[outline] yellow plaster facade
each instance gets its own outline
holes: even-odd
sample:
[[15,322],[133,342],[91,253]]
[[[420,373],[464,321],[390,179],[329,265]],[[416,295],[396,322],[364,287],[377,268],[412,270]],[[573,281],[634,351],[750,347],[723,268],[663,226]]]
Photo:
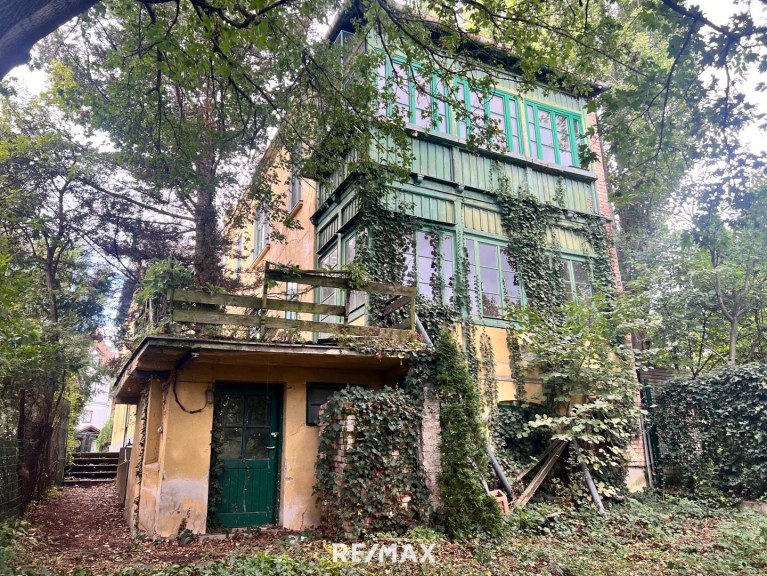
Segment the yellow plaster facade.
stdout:
[[126,519],[134,529],[151,537],[172,537],[187,528],[198,534],[206,531],[213,417],[213,405],[207,402],[206,393],[220,384],[279,389],[282,393],[281,452],[279,478],[278,522],[283,528],[302,530],[317,524],[320,519],[313,494],[315,481],[314,464],[317,456],[319,427],[306,425],[307,382],[346,383],[379,387],[395,381],[379,371],[336,368],[330,370],[293,366],[234,365],[196,363],[177,373],[175,385],[178,402],[171,381],[150,380],[137,408],[140,415],[146,413],[146,438],[142,439],[142,416],[137,423],[134,433],[139,440],[131,455],[126,501]]

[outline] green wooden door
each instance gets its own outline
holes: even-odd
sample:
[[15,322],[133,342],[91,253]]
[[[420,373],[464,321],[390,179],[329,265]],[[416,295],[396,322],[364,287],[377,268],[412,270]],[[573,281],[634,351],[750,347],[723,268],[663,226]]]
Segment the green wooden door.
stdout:
[[257,390],[238,391],[225,389],[217,394],[215,417],[224,437],[217,456],[221,465],[218,480],[221,491],[221,497],[216,510],[218,520],[222,525],[233,528],[274,523],[279,473],[280,441],[280,415],[279,396],[275,391]]

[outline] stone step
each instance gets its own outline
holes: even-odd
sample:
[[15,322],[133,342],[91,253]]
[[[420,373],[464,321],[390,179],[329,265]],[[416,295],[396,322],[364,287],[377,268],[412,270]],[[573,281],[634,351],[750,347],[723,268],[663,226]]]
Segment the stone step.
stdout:
[[118,465],[119,461],[116,459],[95,459],[97,458],[89,459],[73,458],[73,464],[82,465]]
[[100,485],[109,484],[114,482],[114,478],[79,478],[65,477],[61,485],[68,486],[85,486]]
[[73,459],[110,459],[119,460],[119,452],[80,452],[78,453],[73,453]]
[[105,471],[67,471],[66,476],[76,478],[112,478],[116,477],[116,471],[107,470]]
[[112,463],[106,464],[82,464],[76,463],[68,467],[68,470],[72,473],[105,472],[110,472],[116,474],[118,466]]

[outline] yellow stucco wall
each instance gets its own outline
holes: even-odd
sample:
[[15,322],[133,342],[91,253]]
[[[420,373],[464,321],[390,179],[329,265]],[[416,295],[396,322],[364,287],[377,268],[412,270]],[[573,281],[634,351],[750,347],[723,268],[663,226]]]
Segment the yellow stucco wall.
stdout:
[[[206,403],[206,391],[219,383],[279,387],[283,393],[278,521],[280,525],[293,530],[302,530],[317,524],[320,519],[313,494],[315,480],[314,467],[317,454],[319,428],[306,425],[306,382],[317,382],[364,384],[375,388],[394,383],[375,371],[334,369],[330,370],[296,366],[231,365],[194,363],[177,374],[176,386],[179,402],[189,411],[202,408],[201,412],[189,414],[180,407],[168,383],[152,381],[148,408],[147,437],[141,478],[137,480],[136,469],[139,447],[134,448],[128,482],[128,496],[126,500],[126,518],[133,523],[133,500],[140,493],[139,530],[152,537],[170,537],[187,527],[196,533],[205,532],[206,526],[213,406]],[[152,402],[157,396],[163,400],[161,426],[154,427]],[[157,461],[149,462],[147,447],[157,444]],[[140,404],[138,413],[143,414],[143,408]]]
[[113,428],[109,451],[119,451],[120,448],[133,443],[136,414],[136,405],[116,404],[113,407]]

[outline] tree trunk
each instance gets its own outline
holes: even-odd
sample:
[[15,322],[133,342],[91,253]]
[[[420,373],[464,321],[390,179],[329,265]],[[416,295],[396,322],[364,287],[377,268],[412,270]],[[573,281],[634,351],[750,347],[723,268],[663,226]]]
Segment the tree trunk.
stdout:
[[730,323],[729,346],[729,364],[733,366],[736,362],[736,350],[738,335],[738,316],[733,314],[733,317]]
[[221,264],[220,259],[223,242],[218,227],[218,216],[215,204],[215,189],[207,188],[198,192],[195,210],[195,242],[194,265],[196,282],[202,285],[220,285],[222,278]]

